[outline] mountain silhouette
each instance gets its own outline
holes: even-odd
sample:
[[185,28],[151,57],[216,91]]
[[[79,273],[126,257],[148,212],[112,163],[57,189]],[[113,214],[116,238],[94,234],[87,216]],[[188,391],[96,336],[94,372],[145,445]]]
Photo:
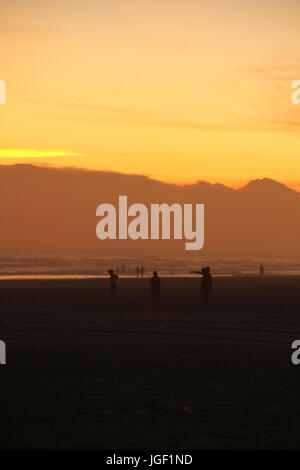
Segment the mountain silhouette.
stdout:
[[244,256],[282,256],[299,255],[300,225],[300,194],[280,183],[267,178],[251,181],[241,189],[233,189],[220,184],[211,184],[200,180],[195,184],[181,186],[156,181],[144,176],[68,168],[54,168],[20,164],[8,166],[0,166],[0,216],[1,220],[0,241],[0,249],[2,253],[19,250],[58,252],[73,250],[79,251],[94,250],[100,254],[136,252],[155,253],[176,252],[185,255],[183,240],[113,240],[101,241],[97,239],[95,231],[97,222],[96,209],[99,204],[107,202],[117,205],[119,195],[127,195],[129,204],[139,202],[148,205],[152,203],[205,203],[205,246],[201,253]]

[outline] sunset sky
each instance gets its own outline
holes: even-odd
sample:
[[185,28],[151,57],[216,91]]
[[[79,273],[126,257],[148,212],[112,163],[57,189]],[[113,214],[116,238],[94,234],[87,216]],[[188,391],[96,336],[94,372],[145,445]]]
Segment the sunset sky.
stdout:
[[184,0],[0,0],[0,79],[6,82],[8,104],[0,106],[0,163],[32,162],[60,166],[72,166],[148,175],[153,178],[169,182],[186,183],[202,180],[239,186],[254,178],[267,177],[276,179],[300,190],[300,107],[291,103],[291,83],[300,77],[299,21],[300,17],[300,0]]

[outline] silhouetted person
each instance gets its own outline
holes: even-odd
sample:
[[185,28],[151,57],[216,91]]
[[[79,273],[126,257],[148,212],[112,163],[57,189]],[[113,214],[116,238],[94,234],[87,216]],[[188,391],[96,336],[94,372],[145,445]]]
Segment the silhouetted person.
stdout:
[[260,275],[263,276],[264,274],[264,266],[261,264],[259,268]]
[[143,278],[145,270],[144,266],[142,264],[140,268],[141,277]]
[[121,267],[121,273],[124,274],[125,272],[125,267],[123,264]]
[[136,275],[138,279],[140,273],[140,269],[139,265],[137,265],[136,270]]
[[120,270],[118,266],[115,270],[115,274],[118,275],[119,275]]
[[153,271],[153,277],[149,279],[150,286],[150,290],[152,305],[154,305],[155,301],[159,298],[160,292],[160,286],[161,280],[159,276],[158,275],[157,271]]
[[210,267],[208,266],[199,271],[191,271],[191,273],[202,274],[202,278],[200,288],[200,292],[202,296],[203,300],[204,303],[207,304],[209,300],[209,296],[212,288],[212,276],[210,273]]
[[110,297],[112,298],[115,294],[116,289],[117,285],[118,276],[115,274],[113,269],[109,269],[108,272],[110,276]]
[[207,267],[202,269],[202,279],[200,287],[200,291],[202,295],[203,301],[206,305],[207,304],[209,300],[209,296],[212,288],[212,277],[210,272],[210,268],[208,265]]

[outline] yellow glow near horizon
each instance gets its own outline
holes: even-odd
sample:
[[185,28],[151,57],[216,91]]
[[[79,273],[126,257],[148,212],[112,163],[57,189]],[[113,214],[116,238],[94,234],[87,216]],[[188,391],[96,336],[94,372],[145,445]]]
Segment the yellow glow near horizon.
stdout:
[[128,173],[144,174],[159,180],[181,184],[204,180],[238,186],[251,179],[269,177],[295,186],[300,179],[300,106],[291,104],[291,83],[299,78],[299,0],[278,1],[270,0],[253,0],[249,2],[214,0],[207,2],[172,0],[157,2],[146,0],[87,0],[83,3],[67,0],[25,1],[1,0],[0,38],[4,45],[1,55],[1,80],[5,81],[7,90],[6,105],[0,107],[0,163],[29,162],[59,166],[71,166]]
[[79,153],[62,151],[57,150],[49,151],[42,151],[30,149],[0,149],[0,157],[2,157],[18,161],[20,159],[37,158],[41,158],[45,157],[46,159],[50,157],[54,157],[75,156],[79,156],[84,155]]

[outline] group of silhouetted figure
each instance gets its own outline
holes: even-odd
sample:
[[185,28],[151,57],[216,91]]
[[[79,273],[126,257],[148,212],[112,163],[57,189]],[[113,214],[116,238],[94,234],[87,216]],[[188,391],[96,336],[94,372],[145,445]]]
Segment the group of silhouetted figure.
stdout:
[[138,279],[140,274],[141,278],[143,278],[144,277],[145,269],[143,265],[139,266],[140,265],[137,265],[136,270],[136,275]]
[[[212,277],[209,266],[201,268],[201,271],[191,271],[191,273],[203,275],[202,276],[200,287],[200,291],[204,305],[208,303],[212,289]],[[153,276],[149,279],[151,300],[153,305],[157,303],[160,295],[161,285],[161,279],[158,275],[158,271],[153,271]],[[112,268],[108,272],[110,276],[110,298],[112,299],[115,294],[119,277]],[[143,278],[145,270],[142,264],[140,267],[139,264],[136,268],[136,275],[138,279],[140,275]],[[261,264],[259,267],[259,272],[262,277],[264,274],[264,266]]]
[[[212,289],[212,276],[210,272],[210,267],[208,266],[199,271],[191,271],[194,273],[201,274],[202,278],[200,288],[200,292],[203,299],[203,303],[207,304],[209,300],[209,296]],[[152,305],[156,304],[159,298],[161,289],[161,279],[158,275],[158,271],[153,271],[153,276],[149,279],[150,291]],[[116,292],[117,284],[119,277],[112,268],[108,272],[110,276],[110,295],[111,301],[114,296]],[[144,266],[139,267],[138,265],[136,269],[137,279],[141,273],[141,278],[144,274]]]

